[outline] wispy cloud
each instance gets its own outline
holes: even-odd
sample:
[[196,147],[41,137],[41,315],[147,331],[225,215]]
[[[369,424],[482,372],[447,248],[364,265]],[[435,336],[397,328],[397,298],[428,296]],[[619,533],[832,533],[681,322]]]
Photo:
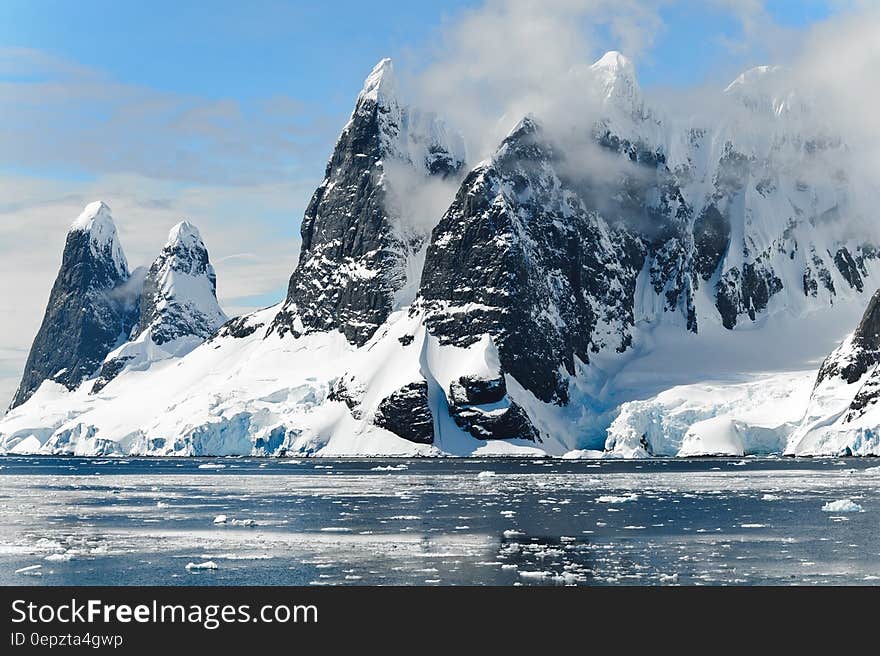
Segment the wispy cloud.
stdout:
[[207,184],[240,185],[283,181],[301,175],[325,152],[337,128],[330,125],[323,110],[282,95],[248,102],[232,99],[209,99],[167,92],[113,80],[100,71],[81,66],[32,49],[0,47],[0,167],[41,171],[59,171],[92,175],[130,173],[158,179]]
[[505,134],[528,112],[544,117],[565,107],[573,114],[584,109],[585,96],[581,69],[601,54],[601,34],[610,34],[620,49],[636,61],[647,52],[664,25],[659,8],[668,3],[663,0],[490,0],[446,25],[434,46],[427,53],[427,61],[408,82],[420,104],[439,110],[466,136],[471,153],[478,158],[489,154]]

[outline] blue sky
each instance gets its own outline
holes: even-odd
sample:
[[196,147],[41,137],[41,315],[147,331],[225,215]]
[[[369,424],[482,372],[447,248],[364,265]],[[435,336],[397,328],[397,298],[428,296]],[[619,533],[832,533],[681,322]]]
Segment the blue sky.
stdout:
[[[423,0],[417,3],[383,0],[312,3],[273,0],[196,2],[159,0],[147,3],[105,0],[5,0],[0,6],[0,41],[1,45],[33,48],[106,72],[116,79],[174,92],[198,94],[207,98],[253,100],[284,93],[308,102],[320,103],[330,113],[347,111],[353,95],[372,63],[385,56],[407,57],[430,45],[439,28],[452,21],[465,10],[482,4],[473,0]],[[650,53],[650,61],[639,70],[643,85],[683,85],[698,82],[715,67],[742,63],[747,64],[767,53],[758,51],[734,58],[722,39],[740,37],[743,28],[728,3],[697,0],[670,4],[658,10],[664,24]],[[769,16],[782,26],[801,27],[828,17],[840,3],[817,0],[771,0],[765,4]],[[608,35],[605,50],[619,47]],[[598,49],[586,57],[601,54]]]
[[[365,76],[381,57],[392,56],[400,70],[417,73],[442,64],[463,16],[525,6],[535,0],[490,0],[489,7],[477,0],[285,2],[279,0],[227,1],[1,0],[0,5],[0,286],[15,290],[0,297],[0,315],[8,318],[0,335],[0,405],[11,394],[44,307],[57,268],[67,226],[85,204],[100,197],[111,205],[131,265],[148,264],[161,247],[170,226],[183,217],[200,226],[218,271],[218,292],[230,315],[279,301],[296,260],[300,218]],[[609,49],[620,49],[635,58],[642,85],[648,90],[725,83],[745,68],[784,56],[795,37],[849,5],[845,0],[581,0],[593,13],[578,15],[590,37],[571,56],[590,62]],[[563,13],[580,0],[547,0],[538,11]]]

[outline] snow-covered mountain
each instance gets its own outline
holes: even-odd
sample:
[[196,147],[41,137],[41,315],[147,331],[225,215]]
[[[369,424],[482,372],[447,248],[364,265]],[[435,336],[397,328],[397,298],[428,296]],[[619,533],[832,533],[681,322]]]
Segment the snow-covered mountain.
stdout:
[[171,228],[165,247],[146,273],[137,307],[138,319],[131,331],[131,339],[107,355],[92,388],[92,393],[99,392],[125,369],[145,369],[158,360],[173,357],[182,357],[215,333],[228,319],[216,299],[216,276],[198,229],[186,220]]
[[456,176],[464,165],[464,147],[461,138],[450,132],[438,117],[399,103],[391,59],[382,59],[367,78],[350,119],[338,139],[323,180],[306,209],[301,228],[302,244],[299,263],[290,280],[287,299],[272,327],[283,335],[340,329],[351,343],[361,347],[393,311],[413,299],[430,226],[419,225],[392,203],[395,183],[404,186],[427,184],[428,178]]
[[877,367],[880,362],[880,289],[872,297],[862,318],[855,330],[822,362],[804,417],[792,435],[787,450],[796,455],[834,454],[839,455],[880,455],[880,408],[876,405],[880,398],[880,374]]
[[43,322],[31,348],[21,383],[12,403],[14,407],[26,402],[45,380],[52,380],[68,389],[75,389],[95,372],[107,353],[124,341],[135,320],[136,310],[133,301],[136,297],[128,287],[130,272],[109,207],[98,200],[88,205],[72,224],[68,232],[60,269],[52,289]]
[[[772,67],[746,72],[722,93],[731,110],[712,120],[673,116],[647,102],[630,60],[610,52],[579,74],[596,115],[568,132],[538,116],[525,116],[486,160],[469,164],[463,140],[436,115],[405,104],[396,86],[390,60],[382,60],[369,75],[302,221],[302,252],[283,303],[225,323],[214,294],[213,274],[197,233],[181,223],[147,276],[131,341],[111,345],[79,382],[62,387],[45,374],[34,396],[0,421],[0,445],[8,450],[66,453],[397,455],[412,454],[692,455],[707,453],[823,452],[826,447],[789,446],[808,408],[817,360],[837,342],[878,282],[877,234],[862,208],[876,206],[847,145],[810,118],[809,101],[783,85]],[[438,184],[458,190],[436,214],[426,211],[428,190]]]

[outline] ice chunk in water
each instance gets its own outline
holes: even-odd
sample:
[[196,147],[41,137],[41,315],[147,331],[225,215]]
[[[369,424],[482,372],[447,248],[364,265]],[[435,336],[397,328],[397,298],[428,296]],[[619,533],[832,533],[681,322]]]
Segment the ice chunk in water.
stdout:
[[862,512],[863,510],[862,506],[849,499],[843,499],[827,503],[822,507],[822,511],[827,512],[840,512],[845,513]]
[[616,504],[636,501],[639,498],[637,494],[631,493],[624,495],[604,495],[597,498],[596,501],[600,503]]
[[201,563],[197,563],[189,562],[186,566],[187,571],[201,570],[214,570],[218,569],[218,565],[213,561],[206,561]]

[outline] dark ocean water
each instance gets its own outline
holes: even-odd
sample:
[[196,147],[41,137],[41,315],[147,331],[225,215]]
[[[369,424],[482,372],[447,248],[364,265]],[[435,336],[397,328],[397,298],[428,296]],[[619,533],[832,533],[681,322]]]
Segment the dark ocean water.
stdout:
[[[413,459],[115,459],[0,456],[0,584],[35,585],[310,585],[361,584],[469,585],[746,584],[877,584],[880,580],[880,462],[866,459],[722,459],[611,461]],[[212,562],[215,569],[186,568]]]

